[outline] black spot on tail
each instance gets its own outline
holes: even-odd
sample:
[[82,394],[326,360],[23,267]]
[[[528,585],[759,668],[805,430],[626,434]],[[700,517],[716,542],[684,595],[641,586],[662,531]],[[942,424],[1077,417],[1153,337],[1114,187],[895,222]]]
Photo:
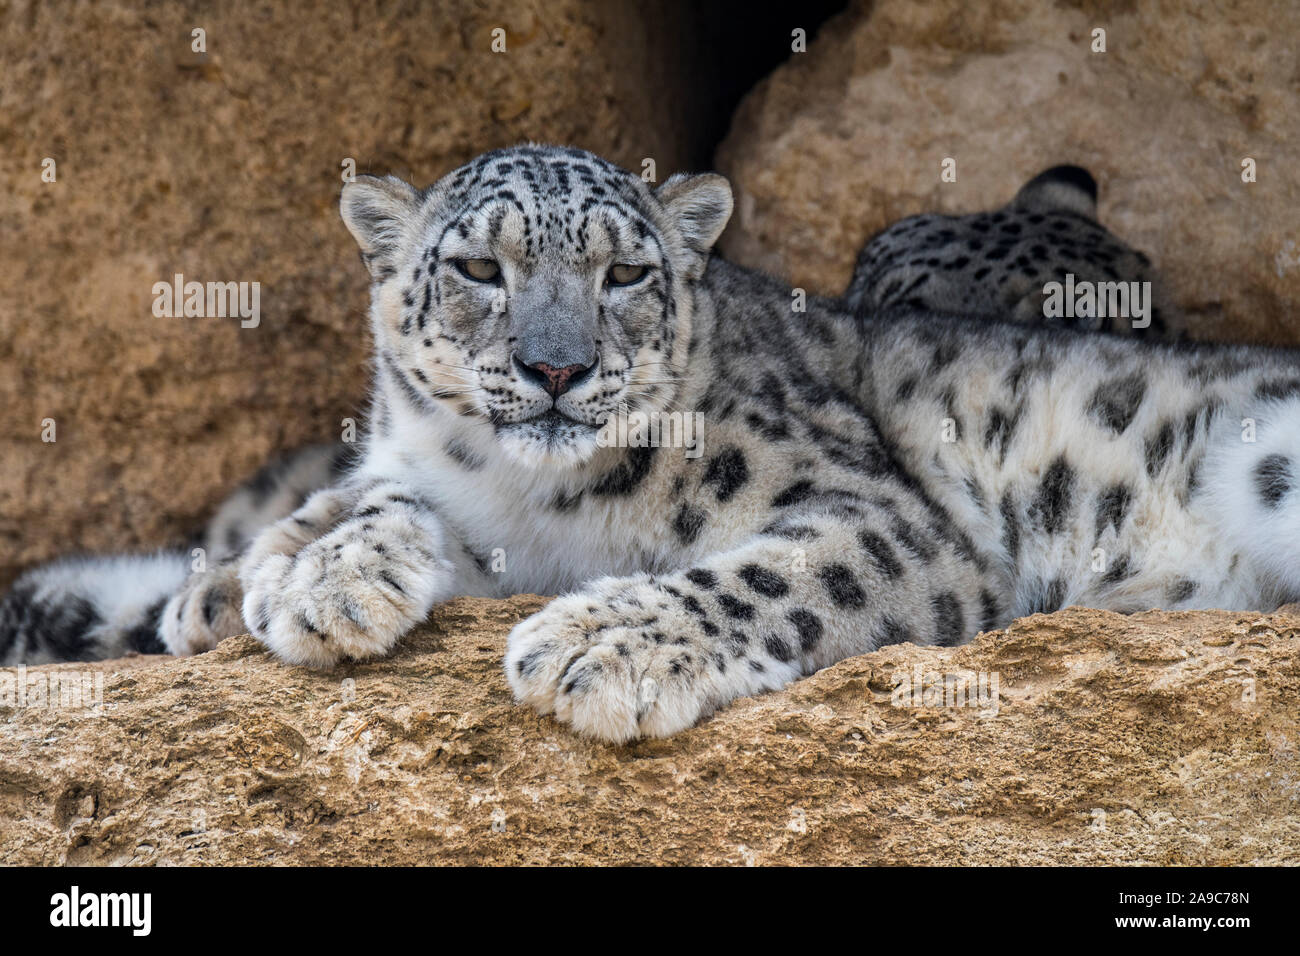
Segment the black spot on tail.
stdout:
[[281,459],[264,466],[247,481],[245,486],[250,493],[256,505],[262,505],[277,489],[287,465],[286,461]]
[[19,583],[0,601],[0,660],[3,660],[21,636],[25,636],[29,628],[35,589],[28,584]]
[[168,599],[164,597],[158,600],[145,611],[140,621],[125,633],[125,646],[142,654],[166,654],[167,650],[159,634],[159,627],[164,609]]
[[0,653],[6,653],[21,638],[25,644],[24,657],[43,648],[57,661],[96,660],[96,649],[89,633],[102,623],[102,618],[91,602],[80,596],[63,597],[53,604],[37,598],[36,585],[29,583],[20,583],[13,588],[0,604]]
[[900,515],[895,514],[892,524],[892,532],[899,544],[915,555],[924,562],[928,563],[934,560],[938,553],[937,548],[928,538],[921,534],[905,519]]
[[220,585],[216,585],[203,594],[203,623],[211,628],[221,610],[230,600],[230,593]]

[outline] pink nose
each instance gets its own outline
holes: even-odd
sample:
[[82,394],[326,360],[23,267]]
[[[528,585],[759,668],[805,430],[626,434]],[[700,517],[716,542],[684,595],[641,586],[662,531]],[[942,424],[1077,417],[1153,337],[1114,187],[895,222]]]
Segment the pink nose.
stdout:
[[538,362],[527,366],[541,375],[544,379],[543,386],[553,397],[557,398],[569,389],[573,378],[588,370],[592,366],[579,364],[570,365],[563,368],[556,368],[544,362]]

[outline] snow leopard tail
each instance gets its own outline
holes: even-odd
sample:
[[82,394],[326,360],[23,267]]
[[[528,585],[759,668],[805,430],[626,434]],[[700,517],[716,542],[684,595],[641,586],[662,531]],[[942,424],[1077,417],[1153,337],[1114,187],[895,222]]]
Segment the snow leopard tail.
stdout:
[[0,665],[35,664],[63,661],[97,660],[122,656],[128,652],[166,653],[157,629],[162,612],[170,596],[178,590],[190,571],[188,552],[173,550],[149,555],[65,558],[24,572],[0,601]]
[[[170,599],[181,590],[193,569],[195,554],[187,547],[140,555],[68,557],[30,569],[17,579],[8,594],[0,598],[0,666],[113,658],[129,652],[173,653],[161,637],[161,616]],[[200,540],[204,568],[212,568],[237,557],[260,531],[292,513],[312,492],[338,481],[352,463],[352,448],[341,443],[307,446],[272,461],[235,490],[217,510]]]

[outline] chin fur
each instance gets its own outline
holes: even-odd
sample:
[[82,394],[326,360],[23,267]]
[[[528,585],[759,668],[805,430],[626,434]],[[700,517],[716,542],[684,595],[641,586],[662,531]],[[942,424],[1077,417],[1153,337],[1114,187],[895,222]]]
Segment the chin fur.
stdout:
[[577,424],[565,426],[557,431],[530,422],[501,427],[496,438],[503,452],[514,462],[530,468],[558,467],[563,468],[575,468],[590,460],[598,449],[597,429]]

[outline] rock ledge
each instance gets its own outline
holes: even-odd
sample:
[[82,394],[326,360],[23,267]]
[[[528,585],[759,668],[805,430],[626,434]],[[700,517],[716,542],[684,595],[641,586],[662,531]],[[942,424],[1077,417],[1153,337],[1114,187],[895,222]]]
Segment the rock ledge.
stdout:
[[[249,637],[231,638],[206,655],[187,659],[141,657],[93,665],[104,674],[101,706],[86,709],[21,706],[0,680],[0,863],[17,864],[819,863],[992,864],[1078,863],[1232,864],[1300,862],[1300,606],[1269,615],[1224,612],[1119,614],[1081,609],[1032,616],[956,650],[900,646],[841,662],[781,692],[740,702],[679,737],[616,748],[578,740],[557,724],[514,706],[499,664],[509,626],[541,605],[542,598],[520,596],[504,601],[461,599],[445,605],[389,659],[320,672],[281,666]],[[977,674],[998,689],[996,705],[895,707],[897,674]],[[54,665],[25,672],[36,684],[87,665]]]

